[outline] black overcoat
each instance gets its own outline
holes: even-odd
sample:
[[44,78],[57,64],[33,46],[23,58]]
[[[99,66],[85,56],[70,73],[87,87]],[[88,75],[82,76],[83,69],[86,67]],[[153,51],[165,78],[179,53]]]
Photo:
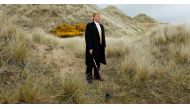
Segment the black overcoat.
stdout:
[[90,54],[89,50],[92,49],[93,49],[93,53],[92,54],[94,58],[96,61],[97,62],[101,63],[106,65],[105,53],[106,43],[105,37],[104,26],[101,24],[100,24],[102,36],[102,44],[100,44],[100,38],[98,30],[96,26],[95,22],[90,22],[92,23],[88,23],[86,26],[85,34],[86,50],[86,56],[85,56],[86,58],[85,59],[86,65],[94,65],[92,58],[92,56]]

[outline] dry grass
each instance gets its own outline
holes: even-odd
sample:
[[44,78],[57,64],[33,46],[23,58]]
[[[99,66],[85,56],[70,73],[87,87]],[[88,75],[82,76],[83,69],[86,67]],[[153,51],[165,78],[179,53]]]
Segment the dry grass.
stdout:
[[111,57],[109,58],[113,57],[111,58],[116,57],[117,58],[118,57],[122,57],[123,55],[128,53],[128,49],[125,43],[125,39],[124,41],[123,38],[106,38],[106,45],[107,43],[106,52],[106,57]]
[[0,42],[1,48],[0,52],[1,56],[1,63],[4,64],[8,64],[19,65],[20,67],[24,65],[24,61],[28,58],[29,54],[30,44],[31,41],[25,32],[20,29],[17,28],[20,28],[16,26],[11,24],[3,18],[2,17],[1,21],[5,22],[1,24],[0,31]]
[[[60,24],[65,23],[72,24],[79,23],[81,22],[86,24],[87,23],[91,21],[91,16],[93,12],[101,11],[102,15],[102,23],[104,24],[106,32],[106,36],[111,37],[111,36],[118,37],[124,36],[127,35],[134,35],[141,34],[145,31],[145,27],[143,23],[142,25],[141,22],[137,22],[136,20],[128,16],[121,11],[116,7],[112,7],[107,9],[102,10],[95,6],[97,5],[85,4],[86,5],[81,4],[77,4],[57,5],[51,5],[45,4],[43,5],[1,5],[0,10],[1,10],[6,13],[6,15],[13,23],[21,26],[26,29],[30,31],[32,27],[33,28],[42,28],[47,31],[49,31],[53,29],[59,25]],[[151,25],[147,24],[151,27],[153,27]]]
[[38,43],[41,43],[53,48],[60,47],[61,45],[60,39],[55,36],[51,34],[46,33],[43,29],[39,28],[37,28],[32,31],[33,40]]
[[[164,26],[156,29],[142,37],[136,37],[106,38],[107,43],[106,54],[108,62],[107,67],[103,67],[103,71],[106,72],[107,78],[112,78],[110,83],[105,82],[106,86],[100,83],[95,82],[94,86],[87,86],[84,80],[81,76],[74,73],[70,74],[65,73],[60,75],[61,72],[55,63],[50,64],[46,64],[39,58],[35,59],[33,55],[30,55],[29,59],[25,63],[25,67],[18,76],[8,76],[1,80],[1,103],[188,103],[189,101],[188,95],[189,87],[189,54],[188,50],[189,34],[185,26]],[[57,40],[60,44],[58,48],[60,47],[70,51],[79,59],[84,59],[85,47],[84,38],[79,37],[63,39],[60,40],[50,35],[49,38]],[[46,41],[46,37],[47,33],[38,31],[36,34],[42,34],[33,37],[41,36],[40,41],[36,40],[34,42],[42,43],[47,46],[51,46]],[[112,99],[103,99],[106,92],[105,87],[113,94]],[[18,83],[11,86],[10,88],[5,85],[11,83]],[[168,29],[175,30],[172,35]],[[175,35],[180,33],[182,38],[179,38]],[[181,50],[179,54],[175,54]],[[165,37],[171,37],[169,38],[163,38]],[[167,35],[171,34],[171,36]],[[183,29],[176,29],[181,28]],[[172,39],[177,38],[179,39]]]
[[[168,25],[157,27],[146,34],[139,36],[133,35],[138,31],[144,32],[144,29],[138,30],[141,26],[122,27],[124,24],[119,23],[116,29],[121,28],[121,33],[123,30],[126,37],[114,38],[106,37],[106,50],[107,66],[101,66],[101,71],[105,73],[106,81],[103,83],[95,80],[93,85],[87,85],[85,79],[85,73],[84,65],[80,62],[84,62],[85,46],[85,42],[84,37],[79,37],[60,39],[51,34],[46,33],[43,28],[38,28],[27,31],[16,25],[12,25],[10,21],[2,17],[0,19],[0,61],[0,103],[189,103],[190,79],[190,44],[190,38],[189,27],[182,25],[178,26]],[[39,13],[43,12],[47,14],[56,13],[47,11],[50,7],[43,5],[42,9],[40,8]],[[84,5],[74,6],[69,5],[65,7],[70,9],[70,8],[75,10],[80,8],[80,6],[85,9],[89,7]],[[34,6],[26,15],[29,16],[34,12],[39,12],[36,8],[40,5]],[[108,89],[112,95],[112,99],[105,99],[106,88]],[[108,18],[109,15],[104,13],[103,18],[111,22],[110,24],[117,24]],[[20,10],[21,13],[27,7],[23,7]],[[71,11],[67,11],[64,13],[72,13]],[[19,6],[11,7],[17,9]],[[69,17],[74,20],[73,16],[78,14]],[[125,34],[130,30],[130,34]],[[52,50],[47,50],[48,46]],[[39,14],[35,14],[37,19],[38,15]],[[63,8],[59,7],[59,11]],[[130,28],[126,32],[126,28]],[[26,20],[28,18],[22,17]],[[37,24],[41,25],[39,21]],[[59,51],[65,51],[63,53]]]
[[[174,61],[177,63],[189,63],[189,53],[187,53],[187,50],[189,50],[189,34],[190,34],[187,27],[185,25],[177,26],[176,26],[167,25],[163,27],[159,27],[158,30],[154,30],[150,35],[151,39],[151,43],[152,43],[155,54],[156,57],[161,59],[167,59],[168,62],[169,60]],[[164,60],[162,61],[166,61],[166,60]]]
[[76,56],[76,57],[80,58],[84,58],[85,54],[85,42],[84,38],[78,37],[74,37],[76,38],[71,38],[61,39],[62,41],[62,47],[73,51]]
[[[79,58],[84,57],[84,54],[80,51],[84,50],[84,42],[81,47],[80,45],[85,40],[76,38],[70,40],[63,41],[54,36],[49,34],[45,32],[41,29],[34,29],[31,35],[25,31],[21,31],[18,26],[14,25],[10,22],[4,19],[5,22],[1,24],[0,33],[1,41],[0,39],[1,46],[2,44],[0,53],[2,54],[0,60],[1,58],[0,81],[0,103],[90,103],[94,102],[97,100],[91,97],[90,99],[86,94],[89,90],[84,83],[84,81],[80,74],[70,74],[66,76],[67,72],[60,72],[60,67],[59,63],[54,63],[56,62],[52,57],[54,56],[49,56],[49,58],[44,58],[44,54],[40,52],[44,51],[38,51],[35,45],[39,45],[41,44],[50,47],[54,50],[62,48],[70,50],[72,49],[74,54]],[[38,55],[41,54],[42,56]]]
[[145,23],[154,23],[158,22],[154,19],[150,17],[145,14],[139,14],[135,16],[134,15],[134,19],[138,21],[138,22]]
[[187,97],[189,88],[189,81],[190,73],[189,59],[188,55],[190,52],[182,52],[183,49],[189,49],[189,43],[190,35],[187,27],[183,25],[179,26],[166,25],[157,28],[151,32],[143,39],[137,44],[137,47],[135,47],[126,54],[124,59],[121,63],[118,75],[119,80],[116,80],[119,86],[128,91],[124,95],[132,97],[132,101],[126,98],[124,102],[143,103],[189,103],[190,99]]

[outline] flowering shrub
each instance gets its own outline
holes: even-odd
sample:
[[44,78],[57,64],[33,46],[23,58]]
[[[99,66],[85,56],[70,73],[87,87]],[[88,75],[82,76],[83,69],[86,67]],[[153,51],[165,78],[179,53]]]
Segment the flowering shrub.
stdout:
[[85,25],[86,26],[84,23],[70,24],[63,23],[63,24],[58,25],[57,27],[50,31],[52,33],[58,36],[59,37],[64,37],[62,38],[69,37],[78,36],[82,36],[85,29]]

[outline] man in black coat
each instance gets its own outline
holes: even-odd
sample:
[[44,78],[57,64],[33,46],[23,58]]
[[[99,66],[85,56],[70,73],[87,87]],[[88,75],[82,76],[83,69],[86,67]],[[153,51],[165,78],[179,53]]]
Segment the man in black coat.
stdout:
[[[86,67],[87,65],[86,72],[86,78],[88,83],[91,84],[92,84],[92,70],[94,67],[94,79],[101,80],[99,73],[98,73],[100,69],[100,63],[105,64],[106,66],[105,53],[106,42],[105,39],[104,27],[101,23],[100,25],[100,13],[93,13],[93,22],[87,24],[86,27],[85,33],[86,51]],[[97,69],[93,60],[93,58],[94,58],[98,68]]]

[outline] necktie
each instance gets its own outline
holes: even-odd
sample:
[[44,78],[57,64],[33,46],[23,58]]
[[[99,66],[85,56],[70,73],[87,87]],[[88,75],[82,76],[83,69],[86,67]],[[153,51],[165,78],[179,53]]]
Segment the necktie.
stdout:
[[102,44],[102,32],[100,30],[100,44]]

